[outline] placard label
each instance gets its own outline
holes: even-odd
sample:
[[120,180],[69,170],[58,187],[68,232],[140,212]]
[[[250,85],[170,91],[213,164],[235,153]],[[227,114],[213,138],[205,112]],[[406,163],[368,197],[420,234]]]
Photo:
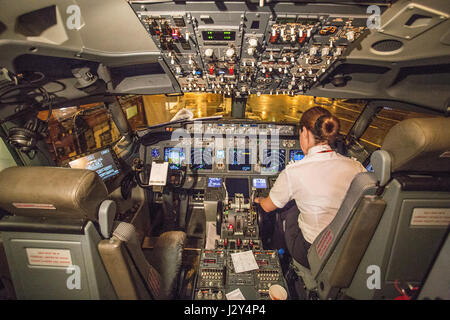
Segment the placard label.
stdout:
[[26,248],[27,258],[28,256],[28,262],[30,265],[43,266],[51,266],[68,267],[72,265],[70,250],[54,249],[30,248]]
[[448,226],[450,223],[450,208],[415,208],[412,215],[411,222],[411,226]]

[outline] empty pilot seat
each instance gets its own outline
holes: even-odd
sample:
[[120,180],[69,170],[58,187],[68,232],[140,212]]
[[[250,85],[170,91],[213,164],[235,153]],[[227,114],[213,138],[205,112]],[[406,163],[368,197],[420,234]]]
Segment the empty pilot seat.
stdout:
[[308,254],[309,270],[293,260],[293,268],[303,280],[307,289],[317,291],[318,296],[323,299],[349,298],[360,299],[392,299],[400,295],[396,288],[400,283],[421,287],[427,271],[438,252],[449,224],[450,206],[450,118],[440,118],[409,119],[396,124],[386,136],[381,149],[374,152],[370,158],[375,173],[361,173],[355,177],[334,219],[319,235],[312,244]]
[[98,211],[108,192],[103,182],[95,172],[88,170],[46,167],[13,167],[0,171],[0,207],[12,215],[7,215],[0,220],[0,230],[7,259],[17,298],[22,299],[116,299],[117,297],[98,253],[97,246],[101,238],[96,226],[98,222]]
[[124,300],[147,299],[167,300],[176,297],[178,287],[182,258],[182,254],[186,237],[186,233],[179,231],[171,231],[161,234],[157,241],[149,259],[147,260],[141,248],[134,226],[128,223],[120,222],[115,229],[112,237],[108,240],[102,240],[99,245],[99,250],[106,268],[119,298]]
[[[134,230],[134,226],[113,221],[116,214],[114,201],[107,200],[108,192],[102,180],[94,171],[79,169],[44,167],[15,167],[6,169],[0,172],[0,208],[11,214],[0,219],[0,230],[11,276],[18,299],[114,299],[123,298],[123,292],[119,292],[108,260],[104,262],[101,250],[105,247],[104,243],[123,242],[127,244],[124,248],[132,253],[122,266],[120,259],[114,256],[114,271],[125,278],[130,270],[141,270],[144,263],[139,257],[140,248]],[[148,289],[143,281],[134,281],[132,285],[143,288],[133,298],[157,298],[170,296],[167,284],[173,284],[179,270],[175,267],[180,264],[182,246],[184,239],[182,234],[170,233],[161,239],[161,243],[166,243],[165,237],[172,240],[168,246],[161,245],[163,253],[155,257],[155,267],[159,263],[170,272],[163,272],[149,267],[144,279],[161,285],[161,295],[156,297],[141,293]],[[156,259],[174,264],[170,268]]]

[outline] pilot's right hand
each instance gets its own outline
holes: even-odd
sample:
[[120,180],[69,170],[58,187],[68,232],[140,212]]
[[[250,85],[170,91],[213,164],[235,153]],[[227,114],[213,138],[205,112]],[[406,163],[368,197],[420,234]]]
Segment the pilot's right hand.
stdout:
[[272,202],[270,196],[267,197],[256,197],[254,200],[254,202],[260,205],[262,209],[266,212],[270,212],[279,208]]

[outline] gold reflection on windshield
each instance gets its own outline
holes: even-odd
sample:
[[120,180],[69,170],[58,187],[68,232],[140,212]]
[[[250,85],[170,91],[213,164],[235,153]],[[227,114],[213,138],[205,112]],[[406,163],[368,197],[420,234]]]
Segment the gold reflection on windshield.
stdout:
[[[343,127],[348,127],[354,122],[365,104],[352,102],[348,103],[343,100],[333,100],[325,98],[316,98],[309,96],[265,95],[258,96],[256,95],[249,95],[246,107],[246,118],[262,121],[287,122],[297,123],[303,112],[314,106],[322,106],[328,109],[344,122],[349,123]],[[230,117],[231,113],[231,99],[219,94],[201,93],[186,93],[182,96],[171,96],[159,95],[143,96],[147,117],[147,123],[149,126],[170,121],[177,112],[185,107],[193,113],[194,118],[199,118],[213,116],[219,116]]]
[[267,121],[298,123],[303,112],[314,106],[321,106],[327,109],[333,114],[341,120],[341,129],[342,133],[347,133],[359,115],[365,104],[354,102],[348,103],[343,100],[334,100],[326,98],[315,98],[311,96],[264,95],[258,96],[254,95],[250,95],[247,101],[246,113],[246,117],[251,119]]
[[147,124],[150,126],[170,121],[176,114],[176,113],[184,108],[192,112],[194,118],[200,118],[214,116],[221,116],[228,117],[231,113],[231,98],[227,98],[220,94],[200,93],[186,93],[182,96],[171,96],[159,95],[143,96],[144,104],[147,117]]
[[[250,95],[247,100],[245,118],[261,121],[277,122],[298,123],[302,113],[314,106],[322,106],[338,117],[341,121],[341,128],[343,134],[347,133],[365,105],[361,102],[346,102],[343,100],[335,100],[324,98],[316,98],[309,96],[265,95],[258,96],[256,95]],[[175,96],[155,95],[143,97],[147,119],[147,124],[150,126],[170,121],[179,110],[186,108],[192,112],[194,118],[198,118],[214,116],[222,116],[227,118],[231,116],[231,99],[218,94],[202,93],[187,93],[182,96]]]
[[[347,134],[364,108],[366,101],[339,99],[332,99],[308,96],[275,95],[250,95],[247,100],[245,118],[258,121],[298,123],[303,112],[314,106],[321,106],[327,109],[341,121],[341,134]],[[185,108],[192,112],[194,118],[199,118],[215,116],[231,117],[231,99],[219,94],[203,93],[186,93],[181,96],[169,96],[161,95],[143,96],[147,123],[150,126],[170,121],[177,112]],[[380,147],[386,134],[393,125],[404,119],[414,117],[423,117],[423,114],[386,108],[381,111],[373,120],[360,140],[372,150]]]

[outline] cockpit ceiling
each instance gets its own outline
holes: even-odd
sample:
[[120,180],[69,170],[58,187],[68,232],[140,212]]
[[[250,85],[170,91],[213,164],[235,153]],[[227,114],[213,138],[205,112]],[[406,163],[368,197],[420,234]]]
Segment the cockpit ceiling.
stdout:
[[[38,2],[20,1],[9,2],[0,13],[0,65],[13,72],[33,72],[46,75],[41,84],[47,89],[55,86],[55,80],[63,84],[64,89],[57,92],[61,101],[104,95],[127,94],[177,94],[193,92],[219,93],[232,98],[246,98],[252,95],[305,95],[331,98],[392,100],[423,107],[430,110],[447,113],[450,94],[449,8],[446,0],[414,1],[378,1],[373,4],[357,1],[314,2],[300,1],[265,1],[262,7],[259,1],[140,1],[105,0],[87,1],[43,0]],[[81,88],[74,75],[74,69],[85,67],[98,79],[94,87]]]

